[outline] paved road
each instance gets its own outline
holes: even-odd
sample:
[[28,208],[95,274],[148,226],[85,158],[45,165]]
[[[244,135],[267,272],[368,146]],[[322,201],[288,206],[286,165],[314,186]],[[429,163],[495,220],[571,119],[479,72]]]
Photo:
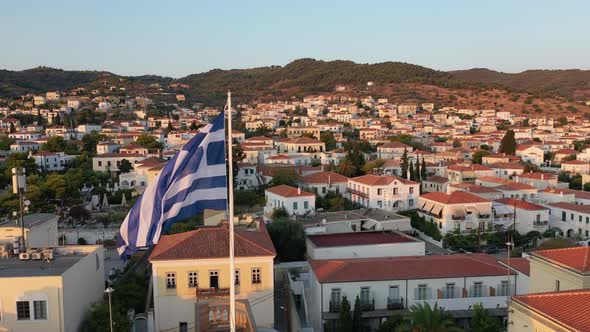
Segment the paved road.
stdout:
[[275,324],[274,328],[280,332],[289,332],[289,324],[288,320],[289,314],[287,311],[288,305],[288,300],[286,292],[286,287],[285,282],[283,278],[275,278],[274,308]]

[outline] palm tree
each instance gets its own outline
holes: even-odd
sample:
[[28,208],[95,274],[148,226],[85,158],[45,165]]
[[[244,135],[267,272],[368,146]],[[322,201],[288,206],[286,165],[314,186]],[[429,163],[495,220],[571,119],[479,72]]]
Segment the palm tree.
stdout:
[[416,332],[458,332],[463,330],[456,326],[454,320],[446,313],[442,307],[438,307],[436,302],[433,308],[427,303],[423,304],[419,304],[413,305],[410,309],[409,322],[409,331]]
[[356,167],[350,158],[345,158],[340,161],[340,162],[338,166],[338,172],[343,175],[347,177],[350,177],[354,175],[356,171]]

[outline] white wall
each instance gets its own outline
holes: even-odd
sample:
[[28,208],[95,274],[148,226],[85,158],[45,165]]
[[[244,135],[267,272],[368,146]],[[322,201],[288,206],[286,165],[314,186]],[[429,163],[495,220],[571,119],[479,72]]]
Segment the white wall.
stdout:
[[398,243],[382,244],[362,245],[350,246],[328,247],[318,248],[314,247],[310,240],[306,238],[307,246],[307,252],[311,259],[333,259],[356,258],[385,257],[414,256],[421,256],[425,254],[425,243],[421,241]]

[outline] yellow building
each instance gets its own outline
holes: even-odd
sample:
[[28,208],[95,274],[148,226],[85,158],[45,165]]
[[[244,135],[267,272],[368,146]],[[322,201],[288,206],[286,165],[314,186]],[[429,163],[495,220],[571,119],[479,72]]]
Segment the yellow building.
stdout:
[[509,332],[542,332],[565,331],[590,331],[590,308],[587,303],[590,303],[590,290],[574,290],[572,291],[553,292],[545,293],[520,295],[514,296],[509,303],[508,312],[509,310],[508,329]]
[[45,258],[37,260],[22,260],[14,256],[0,260],[0,332],[31,332],[78,331],[90,306],[94,303],[102,299],[104,287],[104,253],[103,246],[66,246],[53,248],[52,257],[48,254]]
[[[274,326],[274,295],[273,262],[276,253],[264,223],[255,221],[246,227],[236,227],[235,240],[235,276],[229,276],[229,229],[224,225],[217,227],[208,227],[184,233],[162,236],[149,258],[152,265],[152,274],[155,326],[156,331],[177,331],[182,325],[192,329],[195,323],[196,303],[204,304],[213,303],[217,300],[228,301],[230,282],[236,282],[236,298],[248,301],[257,326],[270,327]],[[227,314],[221,314],[227,318]]]
[[578,289],[590,288],[590,247],[585,246],[583,247],[577,247],[561,249],[545,250],[531,252],[530,269],[530,287],[529,289],[531,293],[548,292]]

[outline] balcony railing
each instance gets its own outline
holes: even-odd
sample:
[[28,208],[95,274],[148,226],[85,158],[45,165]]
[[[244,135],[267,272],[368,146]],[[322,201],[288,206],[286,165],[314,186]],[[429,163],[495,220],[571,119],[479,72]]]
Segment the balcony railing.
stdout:
[[352,189],[349,188],[348,191],[350,193],[356,195],[360,197],[367,198],[368,200],[369,196],[368,194],[361,191],[356,190]]
[[360,302],[360,306],[362,311],[371,311],[375,310],[375,303],[374,299],[370,299],[368,300],[361,300]]
[[332,301],[330,301],[329,306],[329,312],[339,312],[340,310],[340,302]]
[[220,297],[229,296],[230,292],[229,288],[199,288],[197,289],[196,290],[196,296],[200,298],[207,298]]
[[404,309],[404,302],[403,298],[389,298],[388,296],[387,303],[387,309],[390,310],[399,310]]
[[536,221],[533,223],[534,227],[543,227],[547,226],[549,222],[546,220],[544,221]]

